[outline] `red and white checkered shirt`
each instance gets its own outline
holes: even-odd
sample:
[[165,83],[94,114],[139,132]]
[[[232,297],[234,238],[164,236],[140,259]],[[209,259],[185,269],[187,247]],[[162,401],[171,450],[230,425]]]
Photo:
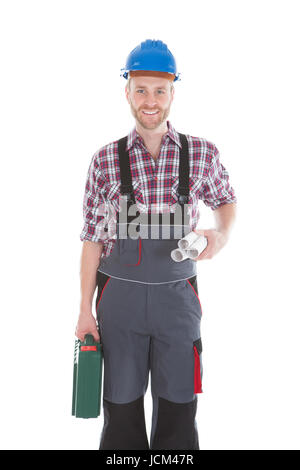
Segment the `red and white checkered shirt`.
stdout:
[[[149,153],[142,138],[137,132],[135,128],[129,133],[126,150],[129,149],[129,154],[132,177],[132,183],[138,212],[174,212],[178,200],[177,191],[179,180],[179,160],[181,144],[179,135],[168,120],[168,131],[162,139],[159,157],[155,160]],[[121,183],[118,156],[118,140],[101,147],[93,156],[89,167],[85,189],[83,207],[84,226],[80,236],[81,241],[103,242],[102,257],[109,256],[114,245],[116,236],[115,231],[103,231],[107,223],[109,228],[116,223],[115,211],[120,210],[120,187]],[[189,208],[191,231],[197,226],[199,219],[199,199],[214,210],[223,204],[237,202],[235,193],[229,182],[229,176],[227,171],[221,163],[219,157],[219,151],[213,143],[203,138],[195,137],[186,134],[189,146],[189,181],[190,187]]]

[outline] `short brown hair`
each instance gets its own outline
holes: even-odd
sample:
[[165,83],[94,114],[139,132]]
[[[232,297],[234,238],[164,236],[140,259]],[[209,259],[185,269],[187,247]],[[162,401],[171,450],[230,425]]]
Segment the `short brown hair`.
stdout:
[[[128,77],[127,84],[126,82],[126,87],[129,92],[130,88],[130,82],[132,78],[132,77],[141,76],[160,77],[167,78],[169,81],[170,79],[170,88],[171,92],[174,88],[173,79],[174,78],[169,78],[170,74],[165,72],[156,72],[141,71],[142,73],[137,74],[135,70],[134,72],[129,72]],[[173,77],[175,77],[176,76],[172,74]]]

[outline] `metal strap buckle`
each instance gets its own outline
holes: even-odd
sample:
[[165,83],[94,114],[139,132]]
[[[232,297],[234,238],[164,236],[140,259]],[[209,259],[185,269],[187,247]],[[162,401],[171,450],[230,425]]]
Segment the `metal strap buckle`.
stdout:
[[179,195],[178,200],[179,204],[184,205],[182,204],[187,204],[189,199],[188,195]]
[[128,206],[129,205],[133,205],[134,203],[134,197],[132,193],[130,192],[126,193],[124,193],[123,196],[125,196],[127,201]]

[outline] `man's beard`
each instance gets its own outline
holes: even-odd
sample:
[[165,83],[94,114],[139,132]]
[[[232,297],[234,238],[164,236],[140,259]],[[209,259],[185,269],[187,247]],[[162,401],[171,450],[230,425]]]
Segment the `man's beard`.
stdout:
[[142,120],[138,114],[143,112],[141,111],[137,111],[133,106],[131,102],[130,101],[130,105],[131,111],[132,113],[135,118],[144,129],[155,129],[159,127],[167,118],[169,116],[171,104],[170,103],[169,107],[162,112],[160,108],[156,108],[159,110],[158,119],[157,118],[151,122],[151,120],[147,121],[147,117],[145,117],[145,120]]

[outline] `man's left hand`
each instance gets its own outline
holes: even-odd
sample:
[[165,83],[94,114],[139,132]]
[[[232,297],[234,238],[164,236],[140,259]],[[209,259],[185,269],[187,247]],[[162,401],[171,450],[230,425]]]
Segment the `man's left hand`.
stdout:
[[195,258],[195,261],[206,259],[211,259],[221,250],[228,240],[228,236],[225,232],[221,232],[214,229],[203,230],[197,229],[192,230],[199,235],[204,235],[207,239],[207,246],[197,258]]

